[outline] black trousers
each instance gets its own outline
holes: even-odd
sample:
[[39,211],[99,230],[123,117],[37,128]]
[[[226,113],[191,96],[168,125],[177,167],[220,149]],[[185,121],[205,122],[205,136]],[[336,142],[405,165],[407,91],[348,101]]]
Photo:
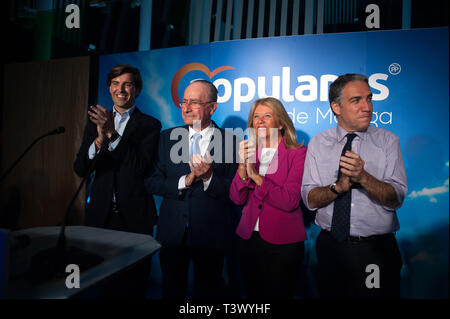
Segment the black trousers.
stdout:
[[224,250],[208,247],[193,247],[186,244],[188,230],[186,230],[183,243],[179,245],[163,245],[159,251],[160,263],[162,274],[162,295],[163,299],[179,300],[184,300],[187,298],[188,278],[188,272],[190,263],[192,260],[194,277],[194,299],[215,300],[222,298],[221,290],[223,286],[223,280],[222,275],[224,263]]
[[319,235],[316,242],[316,250],[318,261],[318,280],[320,296],[327,299],[347,299],[400,298],[400,272],[402,265],[401,257],[394,234],[376,236],[361,240],[347,240],[339,243],[332,237],[330,232],[322,230]]
[[254,231],[249,240],[240,239],[240,250],[241,272],[245,290],[248,299],[290,299],[293,297],[302,268],[304,255],[304,243],[302,242],[281,245],[271,244],[265,241],[260,237],[259,232]]
[[[99,298],[104,299],[142,299],[146,298],[148,289],[151,266],[151,256],[149,256],[129,268],[122,271],[109,278],[105,283],[99,286]],[[111,209],[104,228],[121,231],[127,231],[120,217],[120,213]]]

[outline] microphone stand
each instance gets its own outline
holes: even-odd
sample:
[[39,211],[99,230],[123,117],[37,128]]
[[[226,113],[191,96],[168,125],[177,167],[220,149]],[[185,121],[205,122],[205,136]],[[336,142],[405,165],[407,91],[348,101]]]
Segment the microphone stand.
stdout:
[[[22,159],[31,149],[37,142],[46,137],[52,135],[61,134],[65,132],[65,128],[62,126],[60,126],[55,129],[36,138],[24,151],[11,165],[0,177],[0,184],[17,165]],[[15,250],[26,247],[30,244],[30,237],[27,235],[20,235],[15,237],[13,243],[11,247],[11,254]]]
[[0,179],[0,183],[13,169],[28,152],[38,141],[47,136],[64,133],[65,129],[65,128],[61,126],[56,129],[52,131],[42,135],[34,140],[16,160],[1,176]]
[[27,276],[33,283],[38,284],[49,280],[53,278],[58,279],[68,276],[65,270],[67,265],[72,264],[79,266],[80,271],[84,271],[101,263],[104,258],[92,253],[86,251],[74,246],[67,247],[65,232],[67,221],[74,203],[87,179],[91,174],[99,157],[106,149],[109,141],[107,139],[92,160],[86,175],[82,180],[76,192],[68,206],[63,219],[56,247],[49,248],[39,252],[33,257],[31,263]]

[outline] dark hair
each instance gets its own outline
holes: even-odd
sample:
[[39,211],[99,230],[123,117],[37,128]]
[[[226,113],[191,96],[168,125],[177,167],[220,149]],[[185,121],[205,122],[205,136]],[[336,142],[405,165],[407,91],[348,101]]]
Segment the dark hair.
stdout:
[[215,102],[217,101],[218,91],[216,87],[209,81],[201,79],[196,79],[198,80],[194,80],[189,84],[196,83],[201,83],[205,84],[208,88],[209,92],[208,91],[209,101],[211,102]]
[[347,74],[339,76],[330,86],[329,91],[329,103],[336,102],[340,105],[341,101],[342,95],[343,90],[347,83],[351,82],[360,81],[366,82],[368,85],[368,80],[366,76],[361,74],[347,73]]
[[136,97],[141,92],[142,88],[142,79],[140,73],[138,69],[130,65],[117,65],[110,70],[107,76],[107,83],[106,81],[107,87],[111,85],[112,78],[113,79],[123,74],[128,73],[132,74],[133,78],[133,83],[136,89]]

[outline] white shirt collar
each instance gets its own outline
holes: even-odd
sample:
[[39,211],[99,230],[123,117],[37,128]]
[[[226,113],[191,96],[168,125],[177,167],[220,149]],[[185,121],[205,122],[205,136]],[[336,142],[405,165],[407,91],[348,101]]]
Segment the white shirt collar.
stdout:
[[202,140],[208,140],[208,142],[213,134],[214,130],[214,129],[211,122],[208,127],[207,127],[199,132],[195,131],[192,127],[189,126],[189,138],[190,140],[195,133],[200,133],[202,136]]
[[364,140],[366,137],[368,131],[371,130],[371,126],[368,127],[366,131],[350,132],[348,132],[340,126],[338,125],[336,128],[337,138],[338,142],[342,141],[345,138],[348,133],[354,133],[360,138]]
[[114,106],[113,107],[113,113],[115,117],[118,114],[122,116],[120,117],[127,116],[131,116],[135,109],[136,108],[134,104],[133,106],[121,114],[116,110]]

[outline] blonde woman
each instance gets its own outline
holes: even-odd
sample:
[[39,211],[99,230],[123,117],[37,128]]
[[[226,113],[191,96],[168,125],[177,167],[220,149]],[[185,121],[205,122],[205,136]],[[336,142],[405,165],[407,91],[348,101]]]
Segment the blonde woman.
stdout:
[[230,189],[230,198],[236,205],[244,205],[241,219],[236,232],[240,238],[240,249],[241,269],[247,298],[292,298],[299,273],[302,267],[306,236],[300,204],[302,179],[306,148],[297,142],[295,129],[290,118],[279,100],[270,97],[256,100],[251,107],[247,127],[252,129],[249,134],[250,138],[240,143],[240,163]]

